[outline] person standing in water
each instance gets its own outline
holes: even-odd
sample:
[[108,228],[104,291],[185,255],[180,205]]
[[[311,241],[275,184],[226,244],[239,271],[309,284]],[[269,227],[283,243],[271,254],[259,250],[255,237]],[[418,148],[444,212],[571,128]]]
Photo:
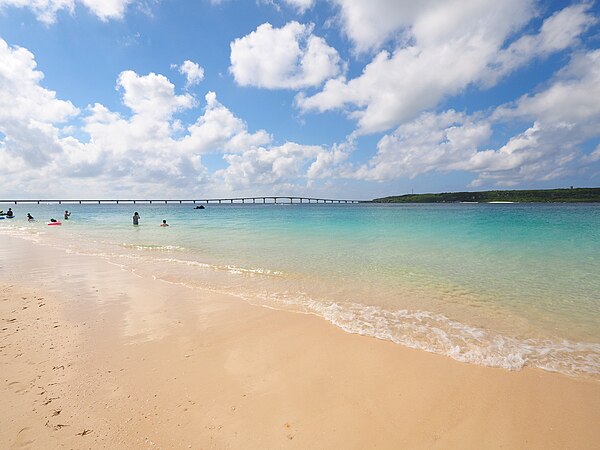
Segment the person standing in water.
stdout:
[[27,213],[27,220],[30,222],[35,221],[34,217],[29,213]]
[[169,226],[166,221],[167,220],[163,220],[161,225],[159,226],[163,227],[167,227]]
[[139,221],[140,217],[138,213],[139,212],[135,212],[133,216],[133,225],[139,225]]
[[68,217],[72,214],[67,210],[65,210],[64,215],[64,219],[67,220],[70,218]]

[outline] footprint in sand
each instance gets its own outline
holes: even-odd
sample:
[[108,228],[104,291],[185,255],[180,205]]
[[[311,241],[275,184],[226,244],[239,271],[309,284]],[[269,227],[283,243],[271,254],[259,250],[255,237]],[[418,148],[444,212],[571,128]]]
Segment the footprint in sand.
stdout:
[[60,398],[61,397],[49,397],[51,398],[46,398],[42,404],[44,406],[49,404],[54,400],[56,400]]
[[8,385],[15,393],[22,394],[26,393],[28,391],[27,389],[21,382],[17,381],[13,381],[13,382],[8,383]]
[[[291,431],[291,424],[287,422],[282,426],[286,429]],[[294,438],[294,434],[290,433],[287,433],[286,436],[289,440],[293,440]]]
[[31,446],[35,441],[31,436],[29,427],[25,427],[20,430],[17,435],[16,439],[11,448],[23,448]]

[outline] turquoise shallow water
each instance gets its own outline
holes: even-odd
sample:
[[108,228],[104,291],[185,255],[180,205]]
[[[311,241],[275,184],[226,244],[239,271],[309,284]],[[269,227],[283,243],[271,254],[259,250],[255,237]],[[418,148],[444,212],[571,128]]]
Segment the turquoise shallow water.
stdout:
[[[5,210],[11,206],[18,217],[0,221],[0,233],[10,234],[79,253],[99,255],[138,273],[199,288],[231,293],[255,304],[321,315],[347,331],[374,336],[473,363],[517,369],[527,364],[572,375],[600,377],[600,205],[570,204],[264,205],[208,205],[205,210],[194,210],[191,204],[71,205],[0,205]],[[71,219],[60,227],[48,227],[45,223],[51,217],[60,218],[64,209],[72,210]],[[141,214],[140,227],[131,226],[131,216],[135,210]],[[30,211],[39,222],[28,224],[24,217]],[[166,229],[158,226],[164,218],[172,225]]]

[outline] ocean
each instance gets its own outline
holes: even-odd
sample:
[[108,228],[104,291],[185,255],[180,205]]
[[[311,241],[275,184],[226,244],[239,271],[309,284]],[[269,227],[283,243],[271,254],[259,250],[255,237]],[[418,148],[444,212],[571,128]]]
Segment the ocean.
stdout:
[[[572,376],[600,379],[600,204],[210,204],[200,211],[191,204],[120,204],[1,204],[0,209],[13,208],[16,218],[0,220],[0,234],[23,238],[67,252],[98,256],[138,275],[186,285],[196,290],[228,293],[253,304],[320,316],[346,331],[392,341],[398,344],[444,355],[464,362],[517,370],[527,365]],[[133,211],[140,212],[140,226],[132,226]],[[60,219],[64,225],[53,227],[46,225],[50,218]],[[61,219],[65,209],[73,212],[68,222]],[[38,220],[29,224],[25,214],[30,213]],[[159,227],[164,218],[170,227]],[[9,267],[9,258],[1,262]]]

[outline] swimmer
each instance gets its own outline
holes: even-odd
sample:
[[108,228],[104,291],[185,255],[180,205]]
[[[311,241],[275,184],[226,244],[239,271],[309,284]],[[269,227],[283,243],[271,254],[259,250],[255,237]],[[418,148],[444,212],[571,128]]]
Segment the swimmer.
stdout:
[[69,211],[65,210],[64,215],[64,219],[67,220],[69,219],[69,217],[71,214]]
[[27,213],[27,220],[30,222],[35,221],[34,217],[29,213]]
[[163,227],[167,227],[169,226],[166,221],[167,220],[163,220],[161,225],[159,226]]
[[133,216],[133,225],[139,225],[139,221],[140,217],[138,213],[139,212],[135,212]]

